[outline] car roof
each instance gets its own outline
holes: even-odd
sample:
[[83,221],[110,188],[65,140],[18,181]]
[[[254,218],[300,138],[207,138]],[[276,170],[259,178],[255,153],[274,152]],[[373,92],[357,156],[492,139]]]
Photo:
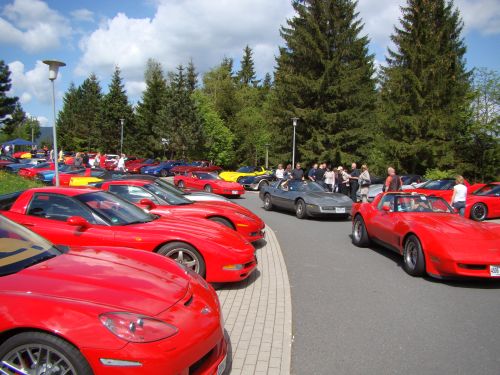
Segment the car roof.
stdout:
[[29,190],[33,192],[34,193],[53,193],[70,196],[75,196],[90,192],[94,192],[97,190],[94,188],[80,188],[54,187],[43,187],[39,188],[33,188]]

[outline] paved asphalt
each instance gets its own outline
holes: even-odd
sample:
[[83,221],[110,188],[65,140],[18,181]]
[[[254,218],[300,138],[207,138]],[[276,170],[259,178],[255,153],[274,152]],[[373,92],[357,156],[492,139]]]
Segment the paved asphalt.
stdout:
[[409,374],[500,375],[500,280],[443,282],[428,278],[414,278],[404,272],[399,258],[396,254],[378,247],[363,249],[350,244],[351,221],[319,220],[299,220],[292,214],[281,212],[265,212],[256,193],[250,192],[236,201],[261,216],[276,233],[287,265],[291,285],[293,320],[292,374]]

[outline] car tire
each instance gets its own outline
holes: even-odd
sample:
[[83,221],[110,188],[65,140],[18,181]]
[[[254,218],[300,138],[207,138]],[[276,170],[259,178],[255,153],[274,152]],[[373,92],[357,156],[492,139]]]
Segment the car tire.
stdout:
[[163,245],[157,252],[158,254],[166,256],[174,260],[195,272],[204,277],[206,273],[206,267],[205,262],[203,258],[199,252],[192,246],[186,243],[177,241]]
[[264,180],[263,180],[259,183],[258,188],[259,191],[263,189],[263,187],[265,187],[269,185],[268,181]]
[[222,217],[214,216],[215,217],[210,217],[209,220],[219,223],[231,229],[236,230],[235,226],[231,223],[231,221],[227,219]]
[[177,185],[179,188],[184,188],[185,184],[183,180],[180,180]]
[[[92,375],[93,373],[90,366],[78,349],[66,341],[58,337],[42,332],[23,332],[9,338],[0,346],[0,373],[7,373],[25,373],[27,367],[31,373],[44,373],[48,365],[56,366],[60,369],[53,373],[68,373],[82,375]],[[53,366],[51,370],[56,370]]]
[[168,171],[164,169],[163,168],[160,172],[160,175],[163,177],[167,177],[168,175]]
[[267,211],[271,211],[273,209],[273,205],[272,201],[271,196],[270,194],[265,194],[264,197],[263,201],[264,205],[264,209]]
[[470,218],[476,221],[482,221],[486,219],[488,213],[488,209],[484,203],[476,203],[471,207],[470,214]]
[[307,208],[305,202],[301,199],[299,199],[296,204],[295,209],[296,213],[296,217],[300,219],[304,219],[308,217]]
[[203,189],[204,189],[205,192],[212,193],[212,189],[211,185],[207,184],[208,185],[205,185]]
[[359,247],[367,247],[370,243],[370,239],[362,216],[358,214],[354,218],[352,226],[352,243]]
[[422,276],[425,272],[425,259],[421,243],[417,236],[411,234],[406,240],[404,244],[403,255],[403,269],[409,274],[413,276]]

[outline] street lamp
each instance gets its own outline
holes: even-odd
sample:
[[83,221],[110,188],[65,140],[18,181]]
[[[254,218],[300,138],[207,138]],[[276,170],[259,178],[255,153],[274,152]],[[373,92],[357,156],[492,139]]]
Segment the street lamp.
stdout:
[[53,151],[54,159],[55,179],[56,185],[58,188],[59,184],[58,158],[57,141],[56,122],[55,99],[55,88],[54,81],[57,77],[59,68],[67,65],[63,62],[52,60],[44,60],[43,63],[49,66],[49,79],[52,83],[52,88],[53,110],[53,121],[54,119],[53,128]]
[[265,167],[267,171],[268,168],[268,151],[270,144],[266,143],[265,145],[266,149],[265,160]]
[[121,138],[120,145],[120,157],[123,152],[123,128],[125,119],[121,118],[120,120],[121,126],[121,136],[120,140]]
[[293,137],[292,156],[292,168],[295,168],[295,148],[296,130],[297,122],[299,118],[295,117],[292,118],[293,124]]

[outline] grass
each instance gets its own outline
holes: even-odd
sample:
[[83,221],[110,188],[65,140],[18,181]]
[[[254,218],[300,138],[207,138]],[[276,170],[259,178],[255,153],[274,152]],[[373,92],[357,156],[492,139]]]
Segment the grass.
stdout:
[[6,172],[0,171],[0,195],[14,192],[31,188],[36,187],[41,187],[45,185],[37,181],[28,180],[17,175],[8,173]]

